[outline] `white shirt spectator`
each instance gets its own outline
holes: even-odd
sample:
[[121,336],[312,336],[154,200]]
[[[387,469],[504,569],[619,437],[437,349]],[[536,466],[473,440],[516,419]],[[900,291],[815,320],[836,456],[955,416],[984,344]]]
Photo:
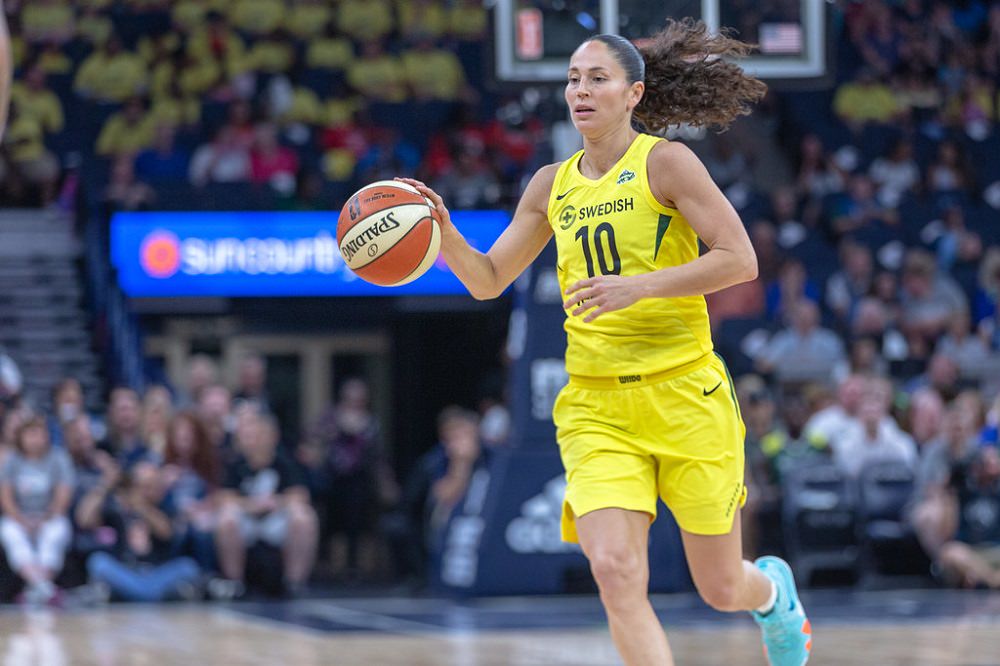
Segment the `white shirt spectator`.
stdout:
[[820,379],[828,378],[833,370],[845,357],[843,343],[837,335],[829,330],[818,326],[819,313],[816,305],[808,301],[801,301],[792,311],[793,325],[777,333],[770,341],[757,360],[761,370],[766,372],[772,371],[782,380],[815,378]]
[[834,462],[845,474],[851,477],[859,476],[864,467],[874,462],[897,462],[913,469],[917,461],[917,450],[912,438],[897,427],[888,426],[882,419],[874,435],[863,427],[849,429],[833,440]]

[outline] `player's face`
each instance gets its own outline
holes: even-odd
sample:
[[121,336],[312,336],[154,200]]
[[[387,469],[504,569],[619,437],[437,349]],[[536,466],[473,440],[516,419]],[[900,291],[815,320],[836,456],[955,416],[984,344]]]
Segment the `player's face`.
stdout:
[[632,110],[641,97],[643,86],[642,82],[630,83],[627,79],[626,72],[605,44],[598,41],[588,41],[578,48],[571,58],[565,92],[565,97],[574,124],[582,134],[628,121]]

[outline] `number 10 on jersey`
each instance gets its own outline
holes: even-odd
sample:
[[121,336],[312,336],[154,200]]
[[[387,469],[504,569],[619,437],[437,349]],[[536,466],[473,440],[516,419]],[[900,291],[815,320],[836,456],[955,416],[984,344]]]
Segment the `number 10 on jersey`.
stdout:
[[[589,225],[580,227],[575,236],[581,243],[589,277],[595,277],[594,253],[591,246],[592,241],[596,255],[601,274],[606,275],[621,275],[621,259],[616,245],[614,229],[610,223],[604,222],[594,228],[593,238],[591,242]],[[611,263],[609,268],[605,245],[610,253]]]

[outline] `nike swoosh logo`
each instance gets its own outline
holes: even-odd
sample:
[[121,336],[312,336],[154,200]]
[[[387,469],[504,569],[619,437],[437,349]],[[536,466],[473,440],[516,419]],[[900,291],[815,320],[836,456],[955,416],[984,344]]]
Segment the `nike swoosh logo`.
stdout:
[[577,187],[574,187],[562,194],[556,196],[555,199],[556,201],[560,201],[573,191]]
[[703,388],[703,395],[706,396],[710,395],[714,392],[721,386],[722,382],[720,381],[717,385],[710,390],[706,389]]

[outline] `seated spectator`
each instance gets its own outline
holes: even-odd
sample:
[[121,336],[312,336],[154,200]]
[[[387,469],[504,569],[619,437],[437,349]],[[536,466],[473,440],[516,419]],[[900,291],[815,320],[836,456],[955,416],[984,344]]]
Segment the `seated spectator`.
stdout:
[[361,568],[360,548],[364,537],[375,520],[376,511],[381,501],[378,490],[394,485],[381,454],[378,423],[370,410],[368,386],[362,379],[349,379],[341,386],[339,402],[326,410],[312,426],[300,455],[310,460],[314,478],[325,491],[327,528],[328,535],[334,538],[334,572],[355,575]]
[[391,33],[394,27],[393,11],[387,0],[345,0],[339,7],[337,24],[341,32],[345,34],[356,42],[368,42],[382,39]]
[[908,422],[908,431],[913,438],[921,459],[921,465],[928,449],[936,443],[944,432],[945,405],[939,394],[932,389],[927,388],[916,392],[911,396],[907,410]]
[[902,311],[900,323],[901,329],[908,338],[915,338],[926,343],[933,343],[947,328],[949,323],[957,316],[968,313],[968,305],[962,291],[949,276],[939,273],[934,258],[925,250],[913,249],[907,253],[903,266],[900,297]]
[[893,208],[897,206],[904,195],[919,187],[921,180],[920,170],[913,156],[913,146],[907,139],[898,139],[895,143],[887,156],[877,158],[869,168],[869,175],[872,181],[877,188],[877,196],[879,203],[887,208]]
[[185,411],[174,416],[170,424],[164,459],[163,475],[167,490],[170,505],[178,520],[179,536],[204,570],[215,570],[214,536],[215,522],[215,505],[212,495],[219,487],[219,461],[205,427],[193,412]]
[[489,27],[489,16],[487,10],[479,0],[458,0],[451,4],[449,18],[449,31],[452,36],[463,42],[476,42],[484,37]]
[[305,60],[306,66],[311,69],[337,71],[344,71],[355,58],[353,43],[343,35],[333,23],[328,23],[325,30],[321,33],[309,40],[306,51]]
[[952,539],[940,547],[936,561],[946,582],[958,587],[985,587],[991,589],[1000,589],[1000,563],[997,558],[997,552],[1000,547],[1000,450],[993,444],[979,447],[969,463],[957,465],[951,477],[950,486],[957,494],[957,505],[953,511],[952,524],[957,526]]
[[892,236],[898,220],[898,213],[893,209],[882,205],[875,197],[874,183],[866,175],[854,175],[849,182],[848,191],[839,197],[832,205],[829,217],[830,221],[830,235],[838,241],[846,235],[851,234],[874,249],[878,248]]
[[845,357],[843,344],[839,337],[831,331],[819,326],[819,310],[814,302],[801,300],[790,313],[791,324],[774,336],[756,359],[758,370],[764,373],[773,373],[781,381],[808,379],[825,382],[838,363],[842,363]]
[[[405,70],[397,56],[386,53],[381,42],[372,40],[364,43],[361,55],[350,63],[347,70],[347,82],[365,96],[379,102],[396,103],[405,101],[407,97]],[[364,4],[374,6],[378,3],[371,0],[364,0]],[[354,2],[354,0],[349,0],[343,7]]]
[[972,173],[957,144],[951,141],[944,141],[939,144],[936,158],[929,166],[926,173],[926,186],[929,192],[943,192],[970,191],[974,184]]
[[284,26],[296,39],[307,42],[325,33],[333,20],[333,10],[324,0],[298,0],[287,13]]
[[268,379],[266,358],[261,354],[250,352],[240,358],[237,370],[237,381],[233,397],[235,401],[249,404],[256,410],[262,413],[274,413],[275,409],[267,389]]
[[784,254],[777,242],[777,231],[772,222],[765,220],[758,220],[749,225],[749,236],[758,259],[758,280],[762,281],[764,285],[768,285],[777,280],[784,258]]
[[143,395],[141,436],[152,454],[159,460],[163,459],[167,440],[169,427],[173,414],[173,399],[169,389],[162,385],[154,385],[148,387]]
[[202,187],[210,183],[250,182],[251,166],[249,150],[240,139],[235,128],[225,125],[219,129],[210,143],[204,144],[195,151],[189,167],[189,179],[194,186]]
[[179,79],[171,79],[165,92],[153,96],[149,114],[155,127],[167,126],[185,131],[200,131],[201,114],[202,110],[201,101],[196,94],[185,91],[182,87]]
[[261,36],[271,33],[279,27],[285,18],[286,9],[285,4],[279,0],[235,0],[229,12],[229,18],[231,25],[240,31],[252,36]]
[[203,23],[189,35],[186,44],[186,51],[191,63],[208,62],[218,62],[228,71],[231,65],[243,59],[245,52],[245,46],[243,41],[237,33],[229,26],[224,15],[214,9],[207,12]]
[[197,28],[205,23],[206,16],[209,11],[211,3],[207,3],[202,0],[179,0],[172,5],[171,16],[172,26],[184,34],[192,34]]
[[868,339],[875,342],[875,351],[888,363],[899,365],[907,359],[909,351],[906,339],[896,328],[886,307],[881,301],[871,297],[866,297],[859,300],[850,323],[850,334],[855,339]]
[[[74,68],[74,63],[64,52],[60,46],[55,44],[50,43],[43,46],[37,57],[37,62],[40,68],[48,75],[68,75],[72,73]],[[12,45],[12,49],[16,45]]]
[[441,547],[440,542],[452,513],[464,498],[475,471],[486,464],[487,457],[478,440],[478,420],[475,413],[453,406],[443,410],[437,419],[440,442],[418,460],[404,484],[397,508],[382,523],[392,544],[398,572],[409,580],[421,580],[427,575],[428,557],[435,558]]
[[936,353],[929,359],[925,371],[913,378],[904,385],[904,392],[911,394],[922,388],[929,388],[938,392],[945,400],[952,400],[959,393],[959,370],[958,365],[952,357],[941,353]]
[[187,180],[190,159],[190,155],[187,150],[177,145],[176,140],[176,131],[172,125],[159,124],[156,129],[154,138],[151,146],[140,152],[135,160],[135,177],[141,181],[155,185],[167,183],[179,183]]
[[73,86],[76,93],[85,99],[89,99],[99,102],[121,102],[143,92],[147,83],[147,75],[146,64],[139,55],[124,50],[120,38],[113,36],[83,61],[76,73]]
[[964,209],[958,205],[949,205],[945,210],[941,219],[933,220],[922,229],[920,235],[923,242],[929,245],[935,245],[938,267],[943,272],[957,273],[956,269],[970,268],[966,273],[970,279],[975,274],[976,264],[982,256],[982,241],[978,234],[970,230],[966,224]]
[[822,441],[829,444],[839,434],[850,428],[857,427],[859,410],[867,379],[859,375],[850,375],[841,381],[838,385],[836,402],[823,405],[814,411],[807,421],[804,428],[808,439]]
[[282,30],[276,30],[265,37],[255,40],[247,54],[247,65],[250,70],[267,74],[277,74],[287,72],[291,69],[295,59],[295,50],[292,42],[288,35]]
[[221,584],[210,585],[209,593],[222,598],[241,595],[246,563],[247,549],[259,541],[282,550],[284,587],[293,595],[301,592],[311,572],[317,548],[318,531],[316,515],[309,502],[309,495],[303,475],[295,463],[278,447],[279,435],[277,423],[273,417],[247,410],[239,435],[239,459],[227,469],[224,488],[219,497],[219,512],[216,538],[220,568],[225,579]]
[[83,563],[93,552],[113,548],[119,536],[115,526],[91,520],[92,516],[101,511],[109,494],[113,493],[120,483],[122,476],[121,467],[110,454],[97,448],[92,432],[91,419],[83,413],[65,424],[63,435],[67,451],[71,458],[77,483],[72,503],[71,513],[74,530],[71,552],[73,559]]
[[92,583],[107,585],[112,597],[127,601],[157,602],[171,599],[193,600],[201,595],[197,584],[202,574],[196,562],[188,557],[178,556],[172,514],[168,503],[161,471],[152,463],[142,462],[133,467],[124,486],[119,490],[92,516],[85,516],[81,527],[92,527],[103,513],[114,513],[111,519],[119,525],[119,539],[113,553],[98,551],[89,556],[86,566]]
[[877,462],[895,462],[912,469],[916,468],[917,452],[912,438],[893,423],[893,427],[884,427],[886,419],[892,420],[889,415],[892,393],[891,386],[886,379],[872,378],[866,382],[858,413],[859,428],[851,428],[835,436],[831,442],[835,464],[846,475],[855,479],[866,465]]
[[9,188],[17,190],[26,185],[37,189],[39,199],[42,205],[47,205],[54,200],[60,172],[60,164],[58,158],[44,146],[44,129],[37,119],[23,115],[17,105],[12,105],[10,109],[7,128],[3,135],[3,144],[11,171],[5,179]]
[[997,325],[997,306],[1000,301],[1000,247],[993,246],[987,250],[979,268],[973,308],[973,320],[977,327],[978,332],[988,343],[994,349],[1000,349],[1000,329]]
[[982,337],[974,334],[970,329],[969,316],[967,312],[961,312],[951,319],[947,327],[947,333],[939,339],[935,348],[935,352],[949,357],[956,362],[960,377],[968,379],[979,379],[987,369],[991,353],[989,347]]
[[401,58],[406,81],[416,101],[431,100],[450,102],[457,102],[466,92],[467,85],[464,70],[456,55],[450,51],[436,47],[431,39],[424,37],[416,42],[413,48],[403,51]]
[[477,149],[467,145],[462,147],[453,166],[434,181],[434,188],[438,191],[446,192],[449,201],[454,201],[455,208],[464,209],[489,208],[496,205],[501,195],[501,187],[498,178],[484,155]]
[[289,192],[294,189],[296,175],[299,167],[297,154],[291,149],[278,143],[277,131],[273,124],[267,123],[262,123],[257,126],[256,140],[250,154],[251,160],[251,181],[260,184],[269,184],[280,192]]
[[186,409],[196,407],[200,402],[201,396],[205,389],[218,383],[220,376],[220,372],[218,364],[214,358],[206,354],[195,354],[189,358],[185,369],[184,388],[178,401],[179,406]]
[[104,200],[111,210],[123,210],[127,211],[149,209],[156,199],[156,193],[149,185],[136,178],[132,158],[126,154],[116,157],[112,166],[109,183],[104,193]]
[[109,157],[127,156],[133,158],[138,153],[152,144],[155,134],[155,120],[146,111],[143,98],[133,97],[125,104],[122,110],[109,117],[99,134],[96,145],[96,151],[98,155]]
[[37,121],[46,135],[58,134],[64,129],[64,118],[62,105],[57,95],[47,87],[45,71],[36,63],[25,72],[22,80],[14,82],[11,87],[11,100],[25,117],[31,118]]
[[76,22],[76,36],[85,43],[95,48],[107,42],[114,30],[114,25],[110,17],[100,8],[91,6],[85,8]]
[[21,33],[29,43],[40,43],[63,44],[72,39],[75,31],[75,18],[72,5],[64,0],[33,0],[24,4],[20,14],[20,23]]
[[398,28],[403,38],[407,40],[428,40],[432,43],[439,40],[444,34],[448,28],[448,15],[443,3],[438,0],[415,0],[398,6],[399,23]]
[[833,111],[842,122],[857,130],[866,124],[889,124],[898,116],[899,108],[890,88],[877,80],[873,72],[867,68],[861,70],[855,80],[843,83],[837,88],[833,101]]
[[817,203],[830,194],[844,190],[845,183],[825,150],[821,139],[815,134],[805,134],[800,144],[798,158],[798,170],[796,178],[796,191],[800,199]]
[[874,277],[873,262],[871,249],[848,238],[842,241],[840,245],[841,268],[829,277],[826,284],[825,304],[838,318],[844,324],[852,318],[857,302],[871,291]]
[[[87,415],[83,390],[79,381],[73,377],[66,377],[59,381],[52,389],[52,414],[48,419],[48,424],[51,443],[57,447],[62,446],[63,441],[62,432],[64,427],[81,415]],[[95,434],[103,434],[103,423],[92,423]],[[92,416],[89,422],[93,421]]]
[[117,387],[112,390],[109,398],[107,422],[108,430],[107,437],[99,447],[115,456],[122,465],[127,468],[150,456],[150,451],[141,436],[141,402],[136,391],[127,387]]
[[782,260],[777,278],[767,286],[766,293],[767,315],[772,320],[788,322],[788,317],[796,304],[803,299],[817,304],[820,299],[820,289],[809,277],[803,264],[799,259],[792,257],[787,257]]
[[22,424],[16,434],[17,451],[6,460],[0,478],[0,507],[4,515],[0,518],[0,540],[10,566],[28,585],[23,600],[33,604],[50,602],[57,598],[58,592],[53,582],[63,567],[64,558],[71,539],[71,527],[67,514],[73,496],[75,481],[72,465],[66,451],[52,448],[48,438],[48,430],[43,419],[35,417]]

